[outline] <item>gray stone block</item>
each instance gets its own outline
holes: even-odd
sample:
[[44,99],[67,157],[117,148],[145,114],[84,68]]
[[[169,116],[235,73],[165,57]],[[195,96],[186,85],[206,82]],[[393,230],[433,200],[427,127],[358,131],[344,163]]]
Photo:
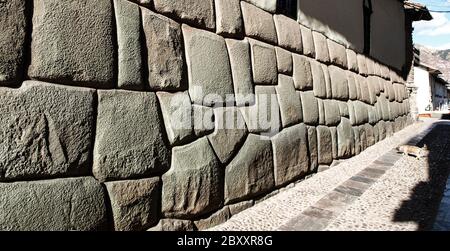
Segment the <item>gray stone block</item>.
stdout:
[[240,34],[244,32],[243,21],[240,6],[240,0],[215,0],[216,29],[217,34],[224,36],[230,36],[232,37],[242,35]]
[[222,184],[221,180],[223,176],[219,161],[216,157],[206,137],[203,137],[194,142],[184,146],[176,147],[172,149],[172,164],[170,170],[162,176],[163,185],[162,192],[162,212],[165,217],[184,219],[189,219],[193,217],[197,217],[214,211],[221,206],[223,198]]
[[[372,103],[371,102],[371,96],[369,88],[369,86],[368,82],[366,78],[363,77],[359,79],[359,83],[361,95],[359,100],[368,104]],[[373,97],[373,94],[372,95]]]
[[274,187],[273,156],[270,140],[254,134],[250,134],[238,154],[225,169],[225,203],[228,204],[248,199],[271,191]]
[[332,141],[331,132],[328,127],[324,126],[319,126],[315,129],[317,130],[318,152],[318,162],[321,166],[322,164],[326,165],[331,164],[333,160],[332,151]]
[[334,126],[339,124],[341,119],[340,114],[339,106],[337,102],[338,101],[330,100],[323,100],[324,112],[325,121],[325,125],[330,126]]
[[91,177],[78,178],[56,179],[48,180],[6,183],[0,183],[0,222],[0,230],[5,231],[68,231],[72,230],[81,231],[107,230],[107,217],[104,192],[100,183]]
[[228,163],[235,154],[239,149],[246,137],[248,132],[245,123],[244,119],[239,109],[235,107],[221,107],[214,109],[214,117],[215,129],[214,133],[208,136],[209,141],[217,156],[222,163]]
[[327,38],[328,49],[331,63],[344,68],[346,69],[348,68],[347,59],[346,47],[332,40],[328,39]]
[[193,130],[192,119],[192,110],[191,101],[187,92],[167,93],[169,92],[157,92],[157,95],[161,109],[161,111],[167,136],[171,145],[178,145],[186,141],[194,134]]
[[158,205],[160,188],[159,186],[160,180],[158,176],[154,178],[152,178],[137,180],[130,180],[110,182],[105,183],[108,192],[111,205],[114,228],[117,231],[138,231],[145,230],[149,227],[157,223],[159,219],[159,209]]
[[307,27],[300,24],[300,28],[301,32],[303,49],[303,54],[310,57],[315,58],[315,52],[314,41],[311,29],[310,29]]
[[319,124],[321,125],[325,125],[325,114],[323,100],[321,99],[317,99],[318,103],[318,108]]
[[274,161],[274,168],[275,186],[282,186],[300,178],[308,172],[309,166],[309,160],[307,142],[308,135],[307,132],[307,128],[302,123],[285,129],[272,138],[272,145]]
[[152,227],[146,231],[193,231],[195,230],[195,226],[193,222],[189,220],[169,219],[161,219],[156,226]]
[[0,117],[0,180],[34,179],[43,178],[87,175],[89,172],[95,120],[94,102],[95,90],[91,89],[69,87],[34,81],[25,81],[20,89],[0,88],[0,112],[4,115]]
[[297,53],[302,53],[303,46],[302,43],[302,38],[301,33],[300,26],[297,21],[284,15],[276,14],[273,17],[276,29],[278,41],[279,46]]
[[113,87],[114,71],[114,65],[113,18],[113,12],[112,1],[108,0],[91,1],[84,0],[61,1],[57,0],[35,0],[34,5],[31,50],[31,63],[28,73],[29,77],[65,84],[91,86],[102,88],[108,88]]
[[359,73],[364,76],[367,76],[368,74],[368,72],[365,57],[363,54],[357,54],[357,60]]
[[332,65],[328,67],[328,68],[330,76],[331,82],[332,95],[333,99],[346,100],[348,100],[349,96],[349,91],[347,79],[347,75],[345,71],[335,66]]
[[345,118],[341,118],[341,123],[337,126],[338,148],[338,157],[341,158],[347,158],[352,156],[352,152],[354,152],[354,137],[353,133],[354,133],[352,126],[349,119]]
[[233,204],[228,205],[231,215],[233,216],[253,206],[254,204],[255,203],[251,200],[247,201],[245,201]]
[[3,1],[0,5],[0,32],[1,36],[0,43],[0,85],[13,85],[22,78],[24,63],[25,44],[27,24],[27,19],[26,15],[27,13],[26,4],[27,0],[15,0],[13,1]]
[[295,87],[295,89],[300,90],[312,90],[313,88],[313,79],[310,61],[307,57],[296,54],[293,54],[293,75]]
[[363,103],[360,101],[355,101],[353,103],[355,115],[355,124],[359,125],[360,124],[367,123],[368,121],[368,114],[367,105]]
[[347,59],[348,69],[351,71],[358,73],[358,63],[357,56],[356,52],[351,49],[346,49],[347,55]]
[[375,139],[374,135],[373,128],[370,124],[363,124],[364,128],[368,147],[374,145],[375,143]]
[[350,114],[349,110],[348,103],[343,101],[336,101],[339,107],[340,115],[342,117],[344,117],[349,118]]
[[293,71],[293,62],[292,53],[286,50],[279,47],[275,47],[276,51],[277,61],[278,72],[281,73],[289,75],[292,75]]
[[353,126],[354,142],[354,155],[357,155],[361,153],[361,145],[360,136],[359,127],[355,126],[354,128]]
[[98,107],[96,137],[94,148],[93,167],[93,173],[95,177],[101,181],[144,177],[156,173],[160,173],[168,168],[170,161],[170,150],[165,141],[165,136],[163,125],[163,119],[159,114],[159,109],[156,95],[152,93],[112,90],[98,91]]
[[271,13],[265,11],[253,5],[243,1],[241,1],[241,7],[243,18],[244,24],[244,28],[246,36],[267,42],[273,44],[277,44],[277,35],[275,26],[273,18]]
[[366,63],[367,71],[368,75],[374,75],[375,72],[374,67],[375,62],[370,58],[368,57],[366,57]]
[[312,91],[307,91],[305,92],[300,92],[300,99],[302,104],[303,120],[305,124],[312,125],[318,125],[319,123],[319,110],[318,103],[317,99]]
[[214,0],[179,0],[175,1],[171,0],[153,0],[155,10],[159,13],[168,15],[173,16],[187,23],[201,28],[205,28],[209,30],[214,30],[215,26],[214,5]]
[[312,173],[317,171],[318,165],[318,141],[316,128],[311,126],[307,126],[308,140],[309,159],[310,161],[309,173]]
[[216,104],[220,105],[226,102],[227,96],[233,95],[233,84],[230,63],[225,40],[216,34],[206,31],[193,28],[183,24],[182,27],[185,45],[187,67],[189,83],[189,94],[194,104],[210,106]]
[[237,106],[242,106],[250,104],[254,104],[255,100],[254,95],[254,90],[252,77],[252,73],[250,53],[250,47],[248,41],[242,40],[226,39],[226,43],[230,60],[231,69],[234,89],[235,97],[235,101]]
[[[335,127],[329,127],[331,133],[331,137],[332,151],[331,151],[333,159],[337,159],[338,157],[338,141],[337,128]],[[336,162],[337,161],[333,161],[332,166],[331,164],[332,168]]]
[[317,97],[322,98],[326,98],[327,96],[327,81],[326,81],[324,72],[321,64],[315,60],[311,60],[310,63],[311,70],[313,81],[313,87],[314,95]]
[[250,3],[258,7],[271,13],[275,13],[276,12],[277,2],[276,0],[243,0]]
[[327,65],[323,64],[321,64],[322,69],[324,74],[326,90],[326,98],[331,99],[333,95],[332,93],[332,89],[331,78],[329,71],[329,67]]
[[287,127],[294,124],[297,124],[303,120],[302,105],[300,97],[296,92],[294,87],[294,83],[293,78],[285,75],[279,74],[278,77],[278,86],[276,86],[277,97],[279,103],[281,120],[283,128]]
[[140,11],[138,5],[125,0],[114,0],[114,6],[117,34],[118,58],[118,88],[140,90],[144,89],[143,70],[141,44],[141,30]]
[[257,41],[258,40],[249,39],[251,47],[251,54],[253,74],[253,80],[255,84],[266,84],[273,85],[277,84],[277,62],[275,48],[268,44]]
[[318,32],[314,31],[312,33],[313,36],[316,60],[317,60],[323,63],[327,63],[330,62],[330,58],[328,48],[327,42],[327,38],[322,34]]
[[385,95],[383,94],[382,94],[378,97],[377,104],[378,102],[381,110],[381,119],[385,120],[386,121],[390,119],[389,102]]
[[206,230],[213,227],[223,223],[227,221],[231,216],[231,214],[228,206],[225,206],[225,207],[214,213],[208,217],[206,218],[195,221],[194,223],[198,231],[199,230]]
[[[145,37],[147,50],[148,82],[150,89],[155,90],[176,90],[185,89],[184,76],[185,71],[184,56],[182,45],[182,36],[181,25],[174,21],[162,15],[153,12],[145,8],[141,8],[143,26],[143,30]],[[190,42],[188,46],[193,46]],[[203,48],[206,50],[209,48]]]
[[197,105],[192,105],[193,122],[194,132],[196,137],[200,137],[204,136],[213,132],[215,127],[214,124],[214,112],[213,108]]
[[347,72],[347,79],[348,85],[349,99],[353,100],[357,100],[358,98],[358,92],[357,88],[360,86],[356,84],[357,81],[354,73],[350,72]]

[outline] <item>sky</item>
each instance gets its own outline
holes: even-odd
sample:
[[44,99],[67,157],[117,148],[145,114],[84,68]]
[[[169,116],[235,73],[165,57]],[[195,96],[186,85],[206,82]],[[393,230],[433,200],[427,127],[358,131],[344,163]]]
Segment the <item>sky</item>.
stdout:
[[[450,49],[450,13],[443,13],[431,12],[434,20],[426,21],[414,22],[414,31],[413,35],[414,43],[421,44],[434,49]],[[412,2],[417,2],[423,4],[425,4],[430,11],[436,10],[437,11],[450,11],[450,0],[415,0]]]

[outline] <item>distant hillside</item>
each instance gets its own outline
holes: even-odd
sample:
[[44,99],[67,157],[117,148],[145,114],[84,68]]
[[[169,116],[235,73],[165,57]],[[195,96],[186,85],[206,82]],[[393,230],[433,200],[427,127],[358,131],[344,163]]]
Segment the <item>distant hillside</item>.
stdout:
[[432,49],[422,45],[416,44],[415,47],[420,50],[420,60],[426,64],[431,66],[439,70],[443,73],[441,77],[448,82],[450,82],[450,49],[444,50],[438,50]]

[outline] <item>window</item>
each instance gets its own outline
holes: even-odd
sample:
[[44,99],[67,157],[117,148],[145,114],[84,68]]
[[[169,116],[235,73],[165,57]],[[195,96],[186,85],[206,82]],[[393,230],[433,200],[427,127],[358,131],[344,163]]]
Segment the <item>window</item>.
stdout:
[[297,20],[297,0],[277,0],[277,13],[285,15],[294,19]]
[[371,0],[363,0],[363,5],[364,25],[364,53],[368,55],[370,54],[370,45],[371,35],[370,37],[371,29],[371,16],[373,11],[372,7],[372,3]]

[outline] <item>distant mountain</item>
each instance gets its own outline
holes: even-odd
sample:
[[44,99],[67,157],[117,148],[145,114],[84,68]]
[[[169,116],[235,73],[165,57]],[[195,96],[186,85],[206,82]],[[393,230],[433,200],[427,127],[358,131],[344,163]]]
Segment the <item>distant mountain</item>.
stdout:
[[420,61],[424,62],[424,63],[441,71],[443,73],[440,77],[450,83],[450,49],[444,50],[438,50],[430,48],[427,47],[422,45],[416,44],[415,47],[420,50]]

